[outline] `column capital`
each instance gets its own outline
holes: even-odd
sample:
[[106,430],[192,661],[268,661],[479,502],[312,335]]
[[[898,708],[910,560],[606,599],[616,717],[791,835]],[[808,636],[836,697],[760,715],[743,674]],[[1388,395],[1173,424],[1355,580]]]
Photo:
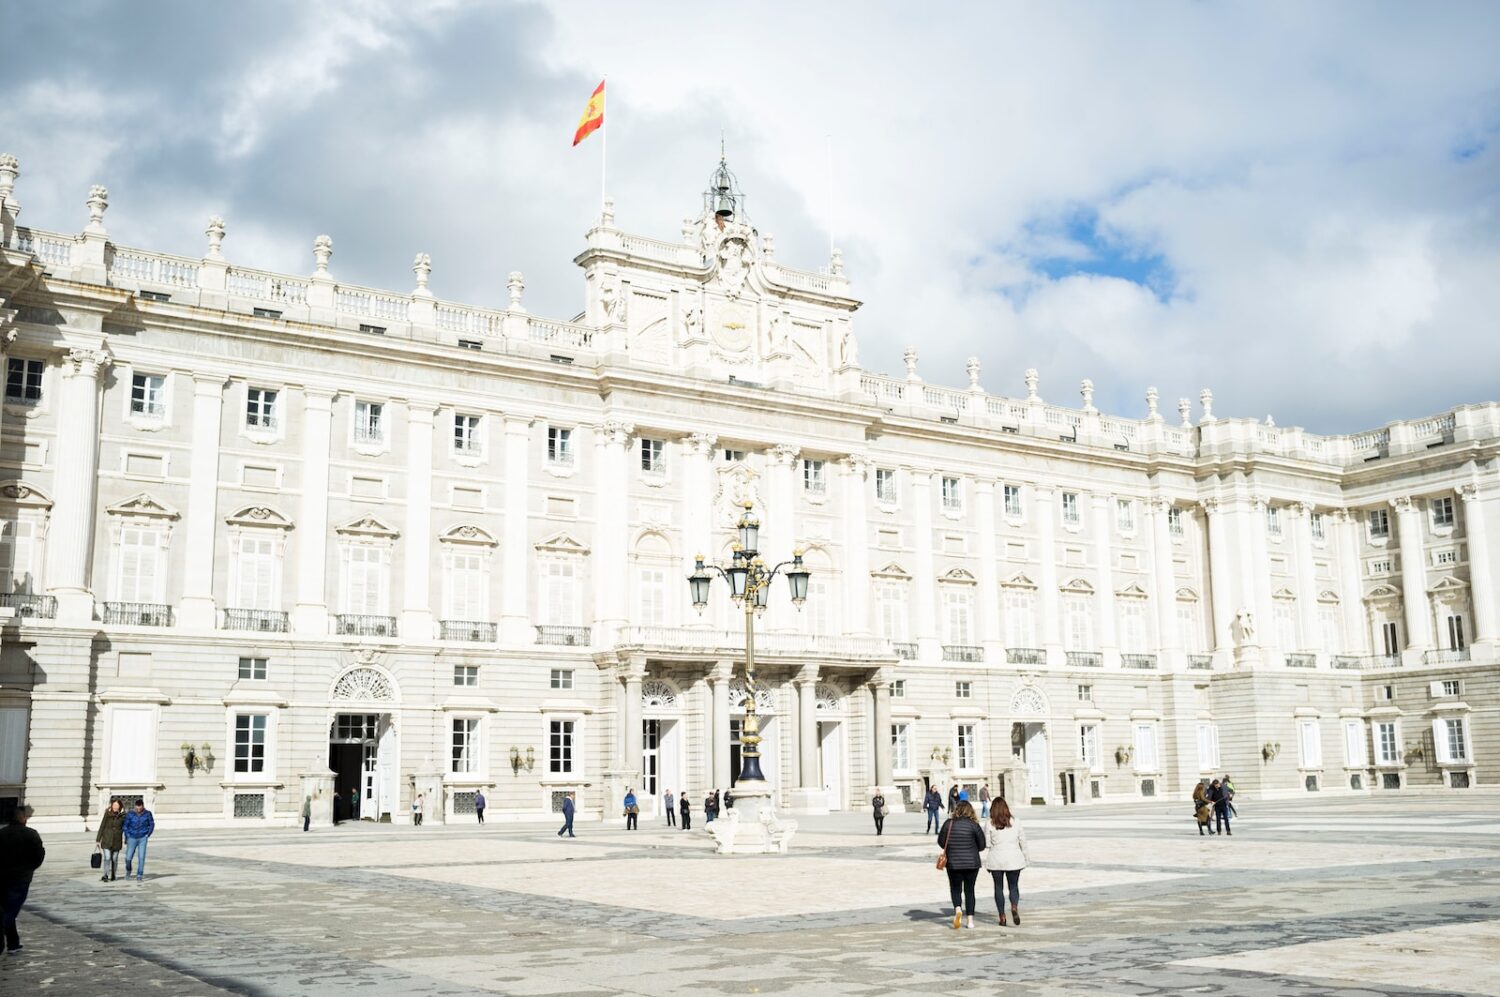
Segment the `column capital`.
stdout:
[[84,376],[97,378],[112,364],[114,359],[107,346],[102,344],[97,347],[79,347],[71,349],[64,355],[65,376]]
[[1305,501],[1295,501],[1284,507],[1289,515],[1296,518],[1309,518],[1314,509],[1313,504]]
[[594,428],[602,444],[617,446],[623,448],[628,444],[635,431],[634,425],[626,421],[612,419],[606,420]]
[[1169,509],[1174,507],[1174,502],[1169,496],[1155,495],[1149,497],[1146,501],[1147,508],[1151,513],[1164,514]]
[[1328,510],[1325,514],[1335,523],[1341,525],[1352,522],[1354,518],[1352,511],[1344,508]]
[[713,683],[721,683],[730,681],[733,675],[734,665],[733,660],[720,660],[713,663],[707,674],[708,680]]
[[808,664],[801,667],[795,675],[793,680],[797,685],[816,684],[819,674],[819,669],[817,665],[813,664]]
[[1216,496],[1206,496],[1198,500],[1197,505],[1204,511],[1205,515],[1214,515],[1221,511],[1222,500]]
[[710,457],[717,444],[718,438],[715,434],[699,432],[690,434],[685,440],[689,453],[695,456]]
[[1471,503],[1475,502],[1480,498],[1479,491],[1479,486],[1475,483],[1466,483],[1459,486],[1457,490],[1461,500],[1466,503]]
[[985,478],[975,478],[974,482],[976,493],[982,493],[993,494],[996,483],[995,479]]
[[840,463],[844,466],[847,472],[861,478],[867,477],[874,463],[866,454],[849,454],[841,459]]
[[623,657],[617,664],[616,671],[617,678],[621,681],[628,683],[641,683],[647,676],[647,657],[643,654],[630,654]]
[[1399,513],[1408,513],[1414,511],[1414,499],[1410,496],[1399,496],[1389,500],[1389,505]]
[[300,389],[304,398],[304,404],[309,407],[320,407],[326,410],[331,404],[338,394],[336,389],[320,385],[303,385]]
[[520,435],[525,435],[529,433],[530,427],[538,421],[537,417],[529,414],[501,413],[500,417],[503,421],[505,432],[509,434]]
[[409,400],[406,403],[408,421],[432,423],[439,407],[438,402]]
[[800,448],[787,444],[778,444],[769,449],[768,454],[773,464],[779,466],[791,466],[800,454]]
[[212,372],[195,372],[191,374],[194,385],[195,394],[202,395],[216,394],[221,393],[228,380],[228,376],[222,373]]
[[888,692],[894,679],[894,668],[881,668],[873,671],[867,683],[870,687],[878,693],[883,692]]

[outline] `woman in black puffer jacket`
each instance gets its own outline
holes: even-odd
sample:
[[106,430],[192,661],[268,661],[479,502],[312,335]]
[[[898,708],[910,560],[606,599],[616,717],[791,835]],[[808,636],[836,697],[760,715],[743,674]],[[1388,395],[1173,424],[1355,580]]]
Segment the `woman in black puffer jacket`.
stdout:
[[950,816],[939,831],[938,843],[946,856],[946,866],[954,912],[953,929],[960,929],[966,915],[968,928],[972,928],[975,908],[975,886],[978,873],[982,865],[980,853],[987,845],[985,834],[971,804],[963,799],[950,810]]

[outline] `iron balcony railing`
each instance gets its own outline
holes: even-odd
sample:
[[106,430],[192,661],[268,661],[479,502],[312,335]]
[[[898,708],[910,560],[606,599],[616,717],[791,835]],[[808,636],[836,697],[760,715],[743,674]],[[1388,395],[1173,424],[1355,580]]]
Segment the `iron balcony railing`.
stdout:
[[1370,670],[1394,668],[1400,668],[1402,663],[1399,653],[1391,655],[1371,655],[1363,656],[1363,667]]
[[1468,648],[1460,649],[1444,649],[1432,650],[1424,652],[1423,659],[1424,664],[1462,663],[1470,660],[1470,652]]
[[1122,667],[1126,668],[1151,670],[1157,668],[1157,656],[1153,654],[1121,654],[1121,661]]
[[288,631],[288,613],[281,611],[250,609],[224,609],[224,629],[229,630],[283,633]]
[[966,645],[943,645],[943,660],[957,662],[979,662],[983,660],[983,647]]
[[394,637],[398,635],[396,617],[352,614],[338,614],[336,618],[336,634],[343,635],[386,637]]
[[496,639],[497,626],[494,622],[471,621],[456,621],[442,620],[440,624],[440,637],[444,640],[493,643]]
[[536,625],[536,644],[574,646],[589,646],[591,639],[591,631],[589,627],[577,626]]
[[13,609],[17,618],[55,619],[57,606],[55,597],[48,595],[36,595],[24,593],[2,593],[0,597],[0,606]]
[[1071,667],[1091,667],[1095,668],[1102,667],[1103,663],[1102,652],[1067,651],[1066,656],[1066,664]]
[[891,645],[896,657],[903,660],[915,660],[917,656],[917,645],[913,643],[896,642]]
[[1331,658],[1331,668],[1338,669],[1358,670],[1364,668],[1365,662],[1363,657],[1358,655],[1333,655]]
[[1189,654],[1187,657],[1187,665],[1189,669],[1202,670],[1211,670],[1213,666],[1213,662],[1212,655],[1206,654]]
[[103,606],[103,620],[105,624],[161,627],[169,627],[173,625],[173,611],[170,605],[114,602],[105,602]]
[[1025,648],[1013,647],[1007,649],[1007,662],[1011,664],[1034,665],[1044,665],[1046,661],[1046,654],[1044,649],[1036,648]]
[[1311,653],[1297,652],[1285,654],[1285,662],[1287,667],[1292,668],[1312,669],[1316,667],[1316,655]]

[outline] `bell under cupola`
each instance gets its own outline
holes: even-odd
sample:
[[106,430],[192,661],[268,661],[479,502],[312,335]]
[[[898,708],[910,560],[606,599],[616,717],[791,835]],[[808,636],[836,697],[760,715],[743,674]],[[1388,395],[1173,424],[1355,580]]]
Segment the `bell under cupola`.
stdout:
[[743,224],[748,222],[744,208],[745,196],[734,173],[729,169],[721,147],[720,162],[711,177],[708,189],[704,193],[704,217],[713,219],[715,225],[721,230],[728,225],[738,222]]

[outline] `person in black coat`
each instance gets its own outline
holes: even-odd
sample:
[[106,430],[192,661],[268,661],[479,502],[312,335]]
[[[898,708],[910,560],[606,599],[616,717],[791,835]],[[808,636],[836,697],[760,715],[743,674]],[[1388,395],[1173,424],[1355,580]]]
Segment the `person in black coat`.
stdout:
[[690,801],[686,789],[680,793],[680,813],[681,817],[680,824],[681,829],[686,830],[691,828],[691,808]]
[[17,926],[17,919],[27,897],[35,870],[42,865],[45,857],[45,849],[39,833],[26,826],[33,811],[32,807],[23,805],[15,809],[11,822],[0,828],[0,926],[3,930],[6,952],[16,952],[22,949]]
[[872,799],[872,804],[873,814],[877,837],[883,834],[883,825],[885,817],[886,803],[885,798],[883,794],[877,793]]
[[982,862],[980,854],[987,846],[985,834],[971,804],[960,800],[950,811],[950,816],[939,831],[938,842],[947,858],[945,869],[947,873],[953,907],[953,929],[960,929],[966,916],[968,928],[972,928],[975,908],[975,885]]
[[1212,802],[1214,811],[1214,828],[1215,832],[1222,830],[1224,834],[1233,836],[1230,827],[1229,804],[1230,794],[1219,780],[1213,780],[1208,791],[1207,797]]

